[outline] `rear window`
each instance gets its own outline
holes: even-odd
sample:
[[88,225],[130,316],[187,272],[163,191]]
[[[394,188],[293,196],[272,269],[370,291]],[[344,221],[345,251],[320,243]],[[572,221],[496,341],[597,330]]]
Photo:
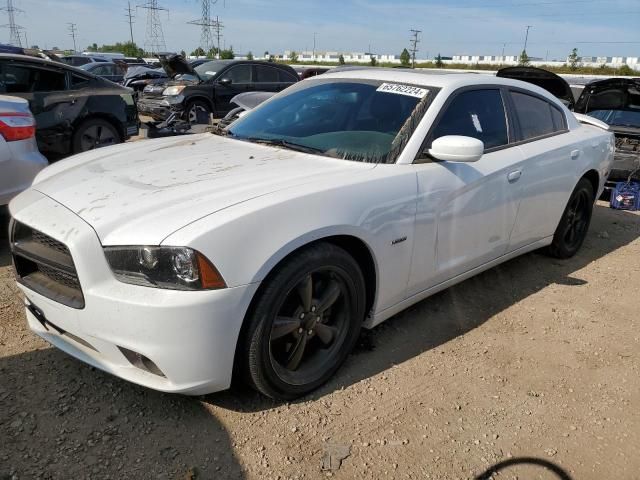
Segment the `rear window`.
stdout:
[[534,96],[518,92],[511,92],[522,135],[521,140],[526,140],[551,134],[566,129],[562,113],[554,106],[550,103],[544,100]]

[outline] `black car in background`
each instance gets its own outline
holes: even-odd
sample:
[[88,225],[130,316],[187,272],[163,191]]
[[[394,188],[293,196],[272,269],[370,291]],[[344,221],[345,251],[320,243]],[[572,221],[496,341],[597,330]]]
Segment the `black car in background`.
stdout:
[[233,97],[240,93],[254,91],[278,92],[299,81],[297,73],[290,66],[268,62],[241,60],[211,60],[193,68],[180,54],[159,58],[168,76],[168,81],[160,83],[152,83],[146,86],[138,100],[138,109],[141,114],[149,116],[156,120],[166,120],[171,113],[175,113],[192,123],[196,123],[198,118],[206,118],[210,112],[217,118],[224,117],[233,107],[230,102]]
[[46,154],[67,155],[122,142],[138,132],[138,123],[137,112],[131,90],[118,85],[76,68],[48,60],[22,55],[0,54],[0,93],[24,98],[29,101],[30,109],[36,120],[36,135],[40,151]]

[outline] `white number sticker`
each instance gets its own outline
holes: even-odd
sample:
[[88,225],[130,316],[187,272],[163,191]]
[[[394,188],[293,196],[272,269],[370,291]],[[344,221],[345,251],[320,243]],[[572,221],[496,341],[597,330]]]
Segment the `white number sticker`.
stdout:
[[380,92],[391,93],[410,96],[418,98],[424,98],[429,92],[429,90],[421,88],[408,85],[398,84],[384,83],[376,90]]

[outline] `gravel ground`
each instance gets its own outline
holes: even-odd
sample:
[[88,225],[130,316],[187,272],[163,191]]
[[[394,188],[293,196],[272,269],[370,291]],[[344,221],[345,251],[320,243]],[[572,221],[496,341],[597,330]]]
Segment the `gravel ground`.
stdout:
[[489,478],[491,467],[506,461],[515,464],[493,476],[508,479],[636,479],[640,477],[640,374],[638,297],[640,293],[640,214],[611,210],[600,202],[595,210],[591,232],[580,254],[563,262],[535,253],[518,258],[415,305],[372,331],[365,332],[356,351],[332,383],[310,396],[294,404],[275,404],[250,391],[239,390],[192,398],[157,393],[125,382],[87,366],[54,349],[27,330],[6,247],[6,217],[2,220],[0,244],[0,478],[234,479],[393,478],[436,479]]

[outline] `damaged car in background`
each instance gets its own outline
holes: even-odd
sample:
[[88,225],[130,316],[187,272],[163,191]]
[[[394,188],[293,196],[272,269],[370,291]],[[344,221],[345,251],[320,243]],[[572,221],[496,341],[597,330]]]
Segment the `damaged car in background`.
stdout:
[[292,68],[286,65],[258,61],[218,60],[209,61],[194,67],[180,55],[160,56],[160,60],[168,77],[168,81],[151,83],[145,87],[138,101],[138,108],[141,114],[163,122],[173,113],[178,113],[180,117],[192,123],[197,123],[199,111],[207,118],[211,114],[217,118],[222,118],[233,108],[230,101],[237,94],[249,91],[265,91],[278,92],[297,82],[299,77]]
[[0,54],[0,94],[7,94],[27,99],[37,125],[36,136],[39,149],[43,154],[64,155],[77,153],[123,142],[138,132],[138,119],[136,107],[131,90],[95,76],[88,72],[60,63],[24,55]]
[[578,95],[574,95],[567,81],[554,73],[543,69],[531,67],[509,67],[499,70],[497,77],[515,79],[538,85],[553,94],[577,114],[586,115],[606,123],[615,136],[616,151],[612,168],[607,183],[607,190],[614,188],[616,183],[640,179],[640,79],[619,77],[588,82]]
[[26,298],[26,318],[31,329],[52,344],[87,363],[135,383],[163,391],[196,395],[229,388],[234,374],[268,397],[293,400],[331,380],[357,341],[361,327],[371,328],[432,294],[512,258],[540,248],[561,259],[577,254],[588,232],[595,198],[601,193],[613,159],[613,134],[605,128],[582,123],[551,93],[527,83],[485,75],[436,75],[388,69],[328,73],[297,83],[247,113],[222,132],[136,142],[112,147],[106,152],[87,152],[51,166],[39,174],[31,188],[12,199],[10,237],[16,279]]

